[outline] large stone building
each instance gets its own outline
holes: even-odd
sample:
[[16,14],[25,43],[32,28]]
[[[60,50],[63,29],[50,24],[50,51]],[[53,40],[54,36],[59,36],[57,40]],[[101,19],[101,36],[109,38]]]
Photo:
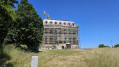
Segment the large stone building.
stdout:
[[41,46],[41,49],[64,49],[69,48],[70,49],[74,49],[79,47],[78,40],[78,26],[72,21],[57,20],[45,19],[43,21],[44,29],[43,42]]

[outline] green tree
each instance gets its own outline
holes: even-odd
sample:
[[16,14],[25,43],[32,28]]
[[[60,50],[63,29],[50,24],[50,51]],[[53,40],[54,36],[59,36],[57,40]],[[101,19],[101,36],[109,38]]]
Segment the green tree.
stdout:
[[15,20],[15,12],[13,8],[14,7],[14,3],[19,3],[15,0],[0,0],[0,50],[2,47],[2,45],[7,35],[9,27],[10,27],[11,22]]
[[106,46],[104,44],[100,44],[98,47],[101,48]]
[[114,47],[119,47],[119,44],[115,44],[117,45],[114,45]]
[[15,21],[15,12],[13,8],[14,8],[14,3],[19,3],[15,0],[0,0],[0,66],[3,67],[3,65],[6,66],[4,65],[6,61],[10,59],[10,56],[5,53],[3,49],[4,49],[4,44],[3,44],[5,41],[6,35],[7,37],[8,30],[10,26],[10,23],[11,25],[12,21]]
[[111,46],[106,46],[103,44],[101,44],[97,47],[101,48],[105,47],[109,47]]
[[16,29],[17,38],[14,40],[16,40],[18,45],[21,44],[23,44],[27,45],[29,50],[35,51],[39,48],[39,44],[42,42],[43,30],[43,22],[41,18],[40,16],[39,18],[39,16],[31,4],[28,3],[28,0],[21,0],[20,4],[18,6],[17,13],[16,11],[17,15],[16,23],[14,24]]

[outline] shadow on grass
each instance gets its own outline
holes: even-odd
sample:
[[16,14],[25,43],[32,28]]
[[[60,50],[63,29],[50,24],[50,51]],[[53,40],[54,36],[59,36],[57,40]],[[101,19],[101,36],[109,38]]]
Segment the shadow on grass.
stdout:
[[11,59],[11,57],[2,51],[0,53],[0,67],[13,67],[13,64],[8,62],[7,61]]

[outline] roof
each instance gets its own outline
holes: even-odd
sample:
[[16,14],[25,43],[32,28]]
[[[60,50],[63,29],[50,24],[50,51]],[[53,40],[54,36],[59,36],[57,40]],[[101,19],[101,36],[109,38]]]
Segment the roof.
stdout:
[[70,25],[76,26],[75,22],[71,21],[63,20],[56,20],[48,19],[44,19],[43,21],[43,25],[47,25],[51,24],[56,25],[61,25],[68,26],[66,25],[72,26]]

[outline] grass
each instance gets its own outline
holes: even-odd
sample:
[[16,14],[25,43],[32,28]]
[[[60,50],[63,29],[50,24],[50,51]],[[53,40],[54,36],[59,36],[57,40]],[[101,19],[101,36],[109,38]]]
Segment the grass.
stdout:
[[9,63],[13,64],[14,67],[30,67],[31,65],[31,57],[34,56],[38,56],[38,67],[119,67],[119,52],[118,54],[119,48],[100,48],[92,49],[88,50],[84,49],[70,50],[72,49],[62,50],[43,50],[42,52],[36,53],[29,52],[25,52],[11,45],[8,46],[7,45],[5,49],[4,49],[6,52],[11,58],[12,59],[6,62]]

